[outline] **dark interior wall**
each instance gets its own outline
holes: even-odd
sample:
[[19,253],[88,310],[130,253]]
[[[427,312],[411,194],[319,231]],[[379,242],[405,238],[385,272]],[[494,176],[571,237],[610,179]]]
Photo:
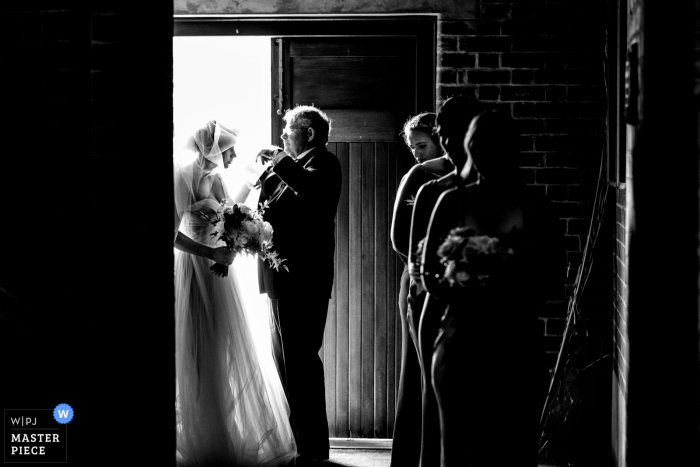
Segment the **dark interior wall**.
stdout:
[[146,464],[160,465],[172,458],[174,446],[174,410],[173,362],[174,332],[172,266],[171,228],[172,178],[170,170],[172,145],[171,56],[172,8],[140,5],[136,14],[108,1],[109,6],[59,0],[44,2],[18,2],[5,6],[3,37],[6,77],[3,100],[5,147],[0,192],[5,203],[0,242],[1,333],[3,380],[0,402],[3,409],[52,409],[61,402],[73,406],[75,416],[69,426],[68,458],[77,465],[100,463],[109,455],[132,457],[138,452],[115,440],[147,443],[148,449],[137,449]]
[[[693,92],[697,77],[693,70],[697,7],[695,2],[686,0],[675,4],[673,10],[653,1],[637,1],[630,3],[639,10],[640,79],[639,120],[633,131],[634,140],[631,150],[632,181],[630,189],[633,211],[628,252],[629,270],[629,291],[627,328],[629,361],[627,384],[627,461],[629,465],[677,464],[696,465],[700,463],[698,444],[700,433],[698,306],[698,153],[697,99]],[[661,239],[670,239],[669,248],[659,248]]]

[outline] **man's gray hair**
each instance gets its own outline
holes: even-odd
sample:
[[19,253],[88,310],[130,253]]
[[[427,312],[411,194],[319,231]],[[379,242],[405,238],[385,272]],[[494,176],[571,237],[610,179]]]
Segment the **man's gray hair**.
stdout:
[[289,124],[290,128],[299,128],[303,129],[312,128],[314,129],[317,141],[314,145],[323,146],[327,144],[332,127],[331,120],[326,113],[313,106],[298,106],[287,111],[282,119]]

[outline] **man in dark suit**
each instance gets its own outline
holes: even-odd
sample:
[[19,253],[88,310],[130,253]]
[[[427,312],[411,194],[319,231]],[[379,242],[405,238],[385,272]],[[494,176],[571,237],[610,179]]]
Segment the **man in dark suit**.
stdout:
[[341,167],[337,157],[325,150],[331,128],[331,120],[323,112],[313,106],[299,106],[285,113],[286,126],[281,137],[284,143],[284,151],[280,151],[272,156],[271,167],[262,175],[260,201],[270,203],[263,217],[274,227],[273,244],[288,269],[273,270],[266,262],[260,261],[258,269],[260,292],[269,294],[273,355],[289,402],[291,426],[294,432],[298,451],[297,465],[307,465],[323,461],[329,457],[328,423],[326,414],[323,364],[318,354],[322,344],[327,313],[334,275],[335,219],[342,181]]

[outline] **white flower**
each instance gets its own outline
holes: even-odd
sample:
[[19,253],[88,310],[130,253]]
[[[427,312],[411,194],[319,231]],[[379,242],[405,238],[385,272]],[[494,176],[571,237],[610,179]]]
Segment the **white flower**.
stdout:
[[252,211],[252,210],[249,206],[242,204],[240,204],[239,207],[240,210],[245,214],[249,216],[251,215]]
[[252,234],[256,234],[261,230],[261,226],[258,222],[252,221],[244,221],[242,225],[247,233]]
[[266,221],[264,221],[262,225],[262,229],[260,231],[260,238],[262,242],[267,242],[271,241],[273,233],[273,229],[270,223]]

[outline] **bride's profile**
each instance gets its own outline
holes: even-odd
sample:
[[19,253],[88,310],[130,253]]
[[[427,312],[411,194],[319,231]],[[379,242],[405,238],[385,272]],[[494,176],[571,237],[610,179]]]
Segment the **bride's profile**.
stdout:
[[174,157],[175,207],[175,275],[177,455],[179,465],[277,466],[288,464],[296,455],[296,446],[288,420],[288,405],[276,370],[260,364],[247,319],[235,271],[231,267],[227,277],[219,277],[212,274],[210,267],[216,262],[228,265],[234,261],[233,255],[223,247],[217,245],[217,237],[211,235],[217,227],[211,221],[222,200],[228,197],[228,191],[220,173],[236,156],[234,147],[238,133],[212,120],[196,131],[188,140],[190,158]]

